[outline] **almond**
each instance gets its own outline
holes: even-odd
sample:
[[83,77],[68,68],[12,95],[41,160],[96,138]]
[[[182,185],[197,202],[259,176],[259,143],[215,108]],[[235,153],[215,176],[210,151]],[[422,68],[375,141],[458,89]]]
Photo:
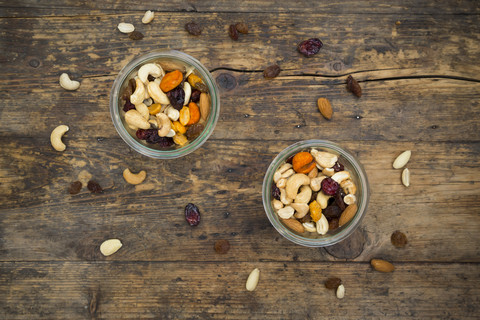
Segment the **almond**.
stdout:
[[327,98],[326,98],[320,97],[322,98],[318,98],[317,102],[318,108],[323,117],[329,120],[331,119],[333,112],[331,105],[331,104]]
[[355,215],[357,211],[357,205],[356,203],[352,203],[354,204],[349,205],[342,213],[339,219],[339,225],[340,227],[344,225],[350,221]]
[[298,233],[302,233],[305,231],[304,227],[298,220],[291,218],[289,219],[281,219],[282,222],[290,229]]
[[378,259],[372,259],[371,262],[372,267],[376,270],[380,272],[390,272],[394,271],[395,268],[394,267],[390,262],[384,260]]

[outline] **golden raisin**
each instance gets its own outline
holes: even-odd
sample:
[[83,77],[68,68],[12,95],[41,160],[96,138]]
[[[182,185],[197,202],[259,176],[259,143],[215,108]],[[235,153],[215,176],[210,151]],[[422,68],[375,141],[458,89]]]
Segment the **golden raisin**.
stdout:
[[200,110],[197,104],[193,102],[190,102],[188,105],[189,110],[190,114],[190,119],[187,124],[187,125],[191,125],[197,123],[200,119]]
[[189,83],[193,88],[198,90],[202,92],[206,92],[208,91],[207,87],[203,82],[201,78],[196,75],[192,73],[189,76],[187,79]]
[[188,141],[188,140],[185,135],[178,133],[173,137],[173,139],[174,143],[181,146],[185,145]]
[[149,111],[150,116],[151,115],[155,115],[160,112],[162,107],[161,104],[156,103],[154,104],[153,104],[148,107]]
[[315,200],[309,204],[310,215],[313,221],[315,222],[319,221],[322,215],[322,210],[320,204]]
[[180,110],[179,121],[183,126],[186,126],[190,120],[190,110],[188,107],[185,106]]
[[179,70],[175,70],[166,74],[165,75],[162,79],[160,85],[161,90],[164,92],[168,92],[172,90],[178,86],[181,83],[183,79],[183,75]]
[[172,127],[175,132],[182,134],[183,134],[188,130],[178,121],[174,121]]
[[293,157],[292,161],[293,169],[298,173],[302,173],[306,174],[310,172],[316,165],[314,161],[313,160],[313,156],[308,152],[299,152]]

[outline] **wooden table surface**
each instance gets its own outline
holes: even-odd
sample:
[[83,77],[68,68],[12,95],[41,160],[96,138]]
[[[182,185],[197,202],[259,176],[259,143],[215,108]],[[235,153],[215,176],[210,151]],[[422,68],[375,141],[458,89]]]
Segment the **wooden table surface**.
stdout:
[[[233,1],[104,1],[0,0],[0,123],[0,319],[121,319],[478,319],[480,310],[480,9],[478,1],[403,0],[381,3],[370,1]],[[117,73],[129,60],[153,49],[177,49],[196,57],[210,70],[221,91],[221,114],[214,132],[202,148],[181,159],[165,161],[147,158],[130,149],[116,133],[109,114],[109,93]],[[371,186],[370,204],[365,218],[353,237],[331,248],[309,248],[295,245],[278,234],[265,215],[261,198],[261,184],[268,165],[281,150],[297,141],[313,138],[331,140],[351,149],[365,167]],[[404,150],[412,150],[410,188],[401,185],[400,170],[393,170],[392,161]],[[317,55],[306,59],[295,50],[298,42],[318,36],[325,45]],[[66,152],[56,152],[49,143],[51,129],[63,123],[71,128],[64,138]],[[105,190],[102,194],[92,194],[85,186],[77,196],[67,193],[71,181],[97,180]],[[199,227],[190,227],[184,219],[184,206],[191,201],[201,209],[203,219]],[[147,170],[147,180],[139,186],[127,185],[122,176],[123,169]],[[331,276],[341,277],[347,291],[342,301],[322,285]],[[98,246],[107,238],[120,238],[124,245],[115,255],[103,257]],[[133,23],[146,37],[135,42],[116,29],[119,22]],[[330,122],[321,117],[315,104],[318,96],[330,99],[335,113]],[[228,25],[241,21],[247,23],[250,33],[233,42],[228,35]],[[371,269],[371,258],[383,258],[395,264],[395,272],[386,274]],[[64,71],[82,83],[76,92],[60,88],[58,78]],[[358,99],[345,89],[346,77],[351,74],[359,81],[364,95]],[[260,268],[260,281],[255,292],[245,291],[245,281],[253,268]],[[408,245],[401,250],[391,245],[390,236],[397,229],[408,236]],[[225,255],[216,254],[212,246],[217,239],[228,239],[232,249]],[[276,62],[282,70],[277,79],[265,80],[261,71]],[[201,36],[188,35],[183,25],[193,20],[205,27]],[[146,26],[140,22],[145,10],[155,10],[155,20]]]

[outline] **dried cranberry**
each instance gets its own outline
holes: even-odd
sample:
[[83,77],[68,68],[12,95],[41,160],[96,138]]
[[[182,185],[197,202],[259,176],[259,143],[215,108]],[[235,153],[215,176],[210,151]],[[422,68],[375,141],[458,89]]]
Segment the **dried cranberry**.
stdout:
[[217,240],[214,245],[215,252],[221,254],[225,254],[229,251],[230,247],[229,241],[227,240],[221,239],[223,240]]
[[344,170],[344,166],[340,163],[338,162],[337,161],[333,167],[334,171],[337,172],[342,171]]
[[331,206],[327,206],[322,212],[328,220],[340,217],[342,211],[338,206],[334,205],[329,205]]
[[135,109],[135,105],[131,103],[129,99],[126,99],[126,101],[123,108],[123,111],[126,112],[130,110]]
[[78,194],[80,191],[82,187],[82,183],[79,181],[74,181],[76,182],[72,182],[68,190],[70,194]]
[[87,185],[88,190],[89,190],[93,193],[102,193],[103,191],[103,190],[100,185],[96,181],[90,180]]
[[334,196],[335,202],[335,203],[342,211],[345,210],[346,206],[347,206],[343,200],[345,195],[341,189],[339,189]]
[[398,248],[402,248],[405,247],[408,242],[405,234],[399,231],[395,231],[391,236],[391,242],[394,246]]
[[322,48],[323,44],[320,39],[316,38],[312,38],[301,42],[298,46],[298,51],[304,55],[308,57],[309,57],[319,52],[320,48]]
[[266,68],[263,72],[264,79],[265,78],[274,78],[278,76],[281,70],[279,66],[278,67],[277,63]]
[[190,226],[197,226],[200,222],[200,212],[197,206],[191,203],[189,203],[185,208],[185,217]]
[[201,91],[197,90],[193,90],[191,94],[191,99],[190,97],[191,102],[193,102],[197,103],[200,99]]
[[272,197],[278,200],[280,200],[280,189],[274,184],[272,184],[272,189],[271,194],[272,192]]
[[238,33],[237,28],[236,30],[235,24],[234,26],[233,24],[229,26],[229,35],[233,40],[237,41],[239,36]]
[[327,279],[324,284],[327,289],[332,289],[336,290],[340,285],[342,282],[340,278],[336,277],[332,277],[332,278]]
[[154,129],[139,129],[136,131],[136,135],[138,139],[142,140],[146,140],[153,132],[154,131],[158,131]]
[[327,195],[331,195],[331,196],[335,195],[335,194],[339,188],[339,184],[334,180],[331,178],[326,178],[322,180],[321,187],[323,192]]
[[202,132],[204,129],[204,125],[200,123],[195,123],[197,124],[190,125],[187,130],[186,133],[186,135],[187,139],[192,140],[196,139]]
[[203,30],[203,28],[199,25],[196,23],[192,21],[192,22],[187,23],[186,22],[185,27],[186,30],[189,34],[197,36],[201,34]]
[[339,226],[339,218],[334,218],[329,221],[329,230],[333,231],[334,230],[338,228]]
[[178,110],[181,110],[184,104],[185,97],[185,93],[182,87],[181,86],[177,86],[177,87],[167,92],[167,96],[172,106],[173,107]]
[[356,80],[350,75],[347,78],[347,90],[351,91],[355,96],[360,97],[362,96],[362,90],[360,86]]

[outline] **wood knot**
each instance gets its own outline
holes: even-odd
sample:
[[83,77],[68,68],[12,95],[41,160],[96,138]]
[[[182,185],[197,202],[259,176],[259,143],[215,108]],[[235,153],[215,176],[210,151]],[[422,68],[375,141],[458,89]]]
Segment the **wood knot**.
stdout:
[[331,246],[325,247],[325,250],[331,255],[336,258],[341,259],[353,259],[359,256],[363,252],[365,241],[365,235],[362,229],[357,228],[349,237],[340,242],[336,244]]
[[237,82],[235,78],[231,75],[227,73],[221,73],[216,79],[217,82],[220,87],[228,91],[232,90],[233,89],[237,86]]

